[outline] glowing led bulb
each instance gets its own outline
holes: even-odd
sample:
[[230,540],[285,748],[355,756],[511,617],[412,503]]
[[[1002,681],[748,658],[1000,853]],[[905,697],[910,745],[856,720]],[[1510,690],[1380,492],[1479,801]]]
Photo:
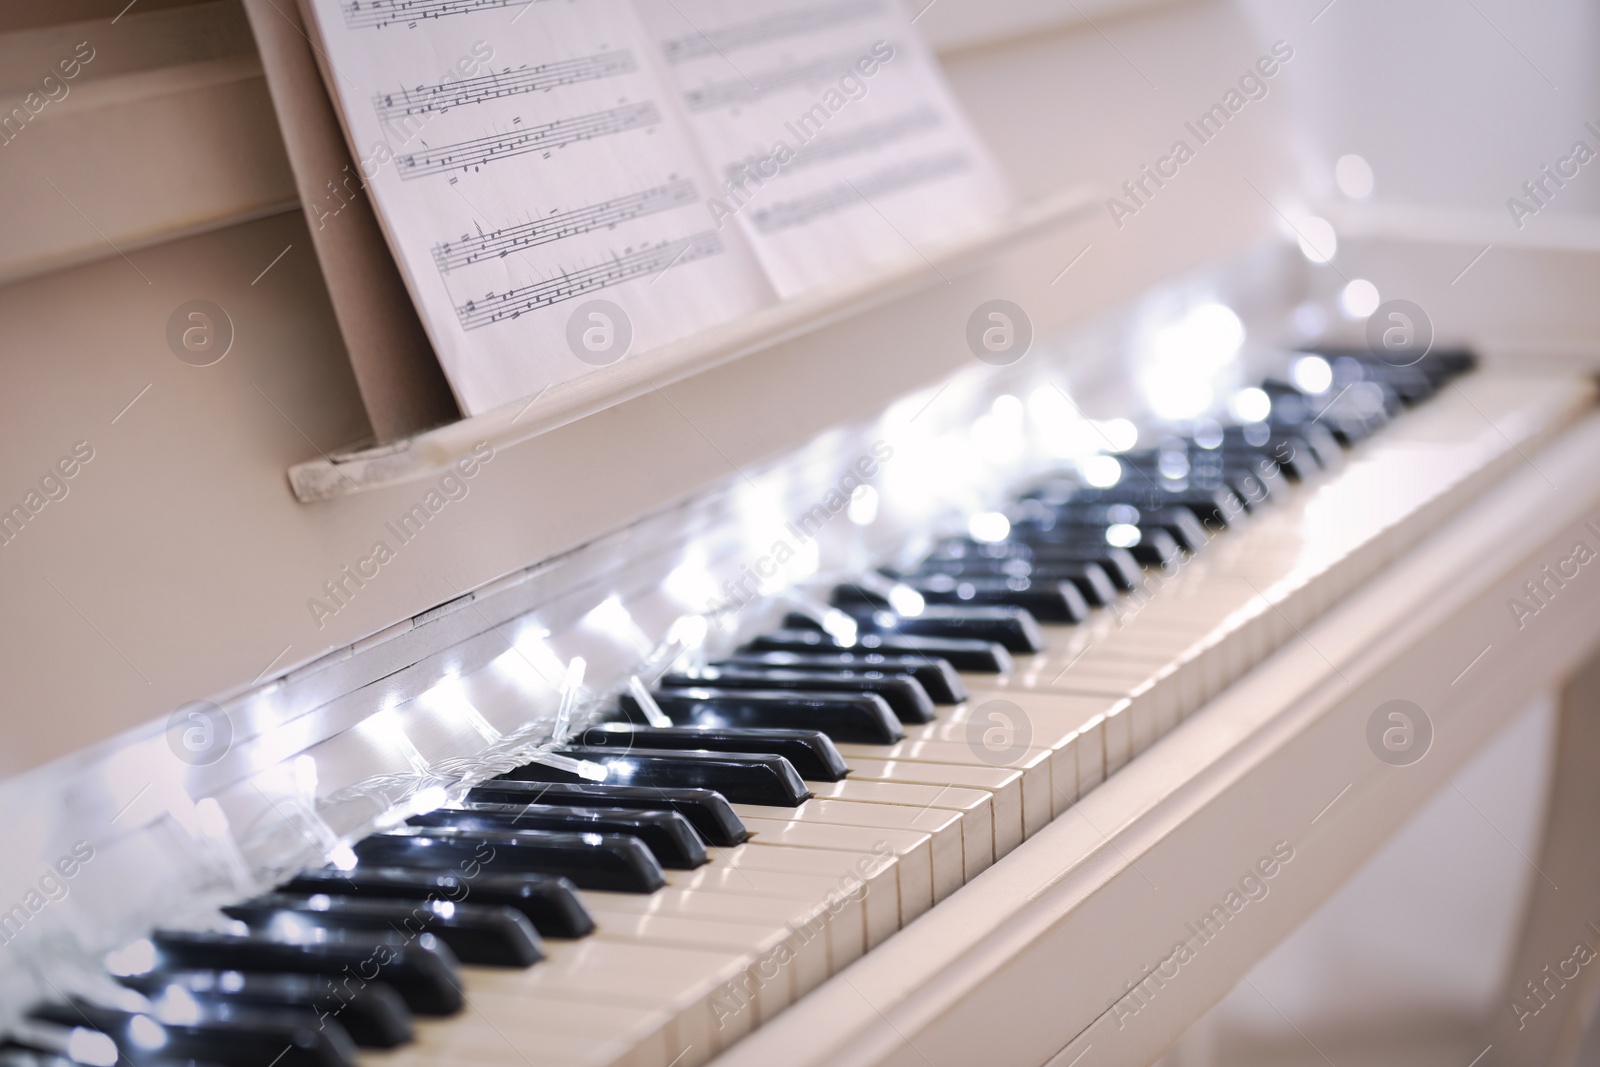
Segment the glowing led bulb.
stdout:
[[1138,545],[1142,539],[1142,533],[1138,526],[1127,523],[1117,523],[1108,527],[1105,535],[1107,541],[1111,546],[1121,548],[1130,548]]
[[1315,395],[1326,392],[1331,386],[1333,378],[1331,365],[1321,356],[1308,355],[1296,359],[1291,367],[1290,376],[1295,387],[1306,393]]
[[1079,469],[1085,481],[1091,486],[1097,488],[1105,488],[1117,484],[1122,478],[1122,465],[1114,456],[1098,455],[1087,457],[1080,462]]
[[1010,521],[1004,514],[997,512],[984,512],[973,515],[969,521],[969,532],[973,539],[988,543],[996,543],[1004,540],[1010,534]]
[[1132,450],[1138,442],[1138,428],[1132,421],[1124,418],[1115,418],[1095,423],[1096,428],[1104,438],[1109,449],[1114,452],[1126,452]]
[[879,506],[879,494],[876,488],[870,485],[863,484],[856,487],[852,493],[847,509],[847,516],[850,522],[859,526],[869,526],[876,520]]
[[1238,391],[1229,403],[1230,413],[1240,422],[1258,422],[1266,419],[1271,413],[1271,399],[1263,389],[1250,387]]

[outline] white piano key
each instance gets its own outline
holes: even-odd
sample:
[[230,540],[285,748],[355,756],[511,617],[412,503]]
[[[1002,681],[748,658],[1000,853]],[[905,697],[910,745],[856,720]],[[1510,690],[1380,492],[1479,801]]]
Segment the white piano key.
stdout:
[[963,818],[960,813],[927,805],[867,803],[839,800],[813,799],[794,809],[779,809],[749,805],[735,805],[735,809],[753,830],[752,820],[812,823],[838,827],[891,829],[929,835],[932,885],[932,903],[938,903],[966,881],[963,835]]
[[666,1067],[681,1050],[672,1044],[672,1013],[664,1009],[607,1002],[509,995],[468,986],[466,1010],[452,1018],[415,1020],[415,1041],[395,1050],[362,1050],[359,1062],[365,1067],[453,1067],[464,1062],[493,1067]]
[[933,906],[934,868],[932,842],[930,834],[908,831],[792,821],[785,819],[746,818],[745,823],[754,836],[751,844],[757,846],[779,845],[793,848],[856,852],[876,860],[891,852],[898,862],[894,864],[900,913],[899,922],[901,927]]
[[723,1011],[755,1010],[757,1021],[769,1019],[798,996],[796,973],[789,965],[803,952],[807,953],[813,976],[817,962],[826,963],[825,940],[819,932],[809,940],[782,924],[754,925],[648,913],[640,914],[605,910],[602,904],[592,910],[597,930],[590,936],[615,941],[693,948],[745,956],[745,970],[726,983],[721,1001]]
[[733,868],[736,872],[724,884],[731,884],[740,873],[761,871],[822,876],[834,880],[833,891],[859,899],[864,906],[866,945],[868,951],[900,928],[900,898],[896,857],[891,852],[867,854],[857,852],[816,848],[798,848],[752,841],[736,847],[707,849],[712,862],[706,867],[694,872],[668,872],[668,883],[674,884],[674,875],[712,873],[719,867]]
[[[815,987],[832,973],[827,926],[831,918],[826,904],[668,888],[649,895],[582,891],[580,895],[597,922],[595,936],[671,945],[755,951],[759,958],[752,977],[764,988],[776,979],[772,961],[781,963],[784,998],[793,999]],[[764,1019],[776,1001],[776,994],[767,994],[762,1007]]]
[[[989,765],[974,747],[964,742],[906,740],[890,746],[844,744],[837,747],[850,763],[858,759],[903,760],[915,762],[948,763],[975,766]],[[1049,821],[1051,808],[1051,752],[1047,749],[1031,747],[1022,752],[1008,766],[1022,773],[1023,831],[1025,838]]]
[[947,764],[853,757],[849,760],[852,781],[864,782],[876,780],[897,784],[925,785],[937,788],[982,789],[991,794],[990,809],[993,819],[994,858],[1003,856],[1023,840],[1022,772],[998,766]]
[[754,1028],[756,1011],[730,1011],[724,1000],[727,987],[748,970],[748,955],[590,937],[577,942],[546,942],[547,959],[526,970],[462,968],[469,997],[494,992],[526,1002],[548,998],[586,1003],[612,1003],[660,1009],[671,1013],[668,1051],[695,1050],[682,1062],[701,1062]]
[[666,871],[668,887],[648,897],[634,896],[638,901],[655,902],[662,912],[709,917],[724,915],[737,922],[745,915],[756,913],[750,901],[782,901],[799,909],[798,926],[809,931],[820,927],[827,944],[829,974],[841,969],[865,953],[869,926],[864,896],[841,884],[838,875],[805,874],[734,867],[722,863],[688,871]]
[[963,742],[976,754],[982,749],[981,735],[975,740],[972,733],[984,725],[985,705],[989,700],[1004,700],[1015,706],[1026,718],[1029,746],[1051,750],[1052,817],[1081,796],[1082,782],[1097,783],[1105,777],[1107,761],[1115,770],[1138,750],[1134,713],[1145,712],[1143,746],[1147,747],[1156,737],[1153,721],[1148,718],[1148,709],[1126,700],[1049,691],[1027,691],[981,688],[973,675],[969,700],[953,708],[942,709],[938,722],[911,727],[908,733],[917,739]]
[[[850,812],[857,803],[952,811],[960,814],[963,857],[963,881],[972,878],[992,864],[994,857],[994,792],[984,788],[966,788],[945,784],[934,786],[902,782],[865,780],[852,769],[852,778],[833,783],[808,783],[817,799],[847,802],[848,807],[821,809]],[[940,709],[942,714],[951,709]]]

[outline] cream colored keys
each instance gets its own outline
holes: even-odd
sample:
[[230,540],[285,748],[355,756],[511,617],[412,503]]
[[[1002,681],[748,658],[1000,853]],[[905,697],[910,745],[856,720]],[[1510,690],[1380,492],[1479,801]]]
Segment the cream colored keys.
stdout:
[[1123,765],[1135,751],[1134,705],[1131,701],[1049,692],[983,689],[973,685],[966,703],[942,710],[936,722],[908,728],[908,734],[925,741],[961,742],[978,761],[992,766],[1007,766],[1033,748],[1051,751],[1051,813],[1053,818],[1106,775]]
[[931,903],[938,903],[965,882],[965,867],[962,815],[940,808],[876,804],[837,800],[813,799],[792,810],[748,805],[735,805],[735,810],[753,832],[771,821],[819,826],[835,826],[854,831],[864,829],[893,830],[928,835],[931,867]]
[[[833,972],[828,926],[834,917],[825,903],[769,897],[667,888],[648,895],[585,891],[579,895],[597,922],[596,936],[669,944],[725,948],[758,946],[776,932],[781,948],[773,945],[760,954],[762,962],[780,958],[789,977],[789,996],[798,997],[822,982]],[[764,984],[772,981],[764,966],[758,966],[758,979]],[[724,930],[703,930],[708,924],[728,928]],[[859,944],[863,938],[858,928],[854,940]]]
[[762,871],[823,876],[834,880],[833,891],[860,901],[865,906],[866,948],[870,950],[900,928],[900,898],[898,862],[893,849],[887,846],[869,853],[820,848],[798,848],[753,841],[731,848],[708,848],[711,864],[694,872],[668,872],[668,884],[675,884],[674,875],[712,875],[721,867],[733,868],[736,873],[724,882],[729,885],[740,873]]
[[825,940],[819,936],[806,941],[784,924],[747,924],[668,915],[606,910],[605,905],[587,895],[583,896],[597,924],[592,936],[609,940],[708,950],[743,956],[747,962],[744,971],[727,982],[718,1003],[712,1006],[721,1021],[723,1014],[755,1009],[758,1019],[769,1019],[801,995],[796,970],[789,966],[801,952],[810,956],[806,962],[813,978],[817,969],[826,965]]
[[[984,766],[986,762],[974,749],[963,742],[906,740],[890,746],[844,744],[838,746],[848,763],[860,759],[872,759]],[[1030,836],[1049,821],[1052,809],[1052,751],[1041,748],[1029,748],[1016,754],[1009,767],[1022,773],[1023,828],[1025,836]]]
[[[830,974],[857,960],[867,950],[869,926],[865,895],[859,891],[857,882],[843,884],[838,874],[794,873],[737,867],[724,863],[705,866],[692,871],[666,871],[668,888],[645,899],[661,901],[659,907],[665,911],[680,897],[684,900],[682,914],[710,917],[723,914],[736,918],[742,913],[744,899],[780,900],[804,906],[806,916],[799,927],[808,932],[819,928],[826,939]],[[874,912],[884,911],[881,901],[875,904]]]
[[[808,782],[817,800],[843,801],[841,805],[814,808],[824,820],[852,824],[854,814],[868,814],[857,809],[860,804],[891,806],[915,810],[932,809],[953,811],[960,814],[963,858],[963,881],[974,877],[994,861],[994,794],[986,788],[961,788],[946,784],[935,786],[907,783],[864,780],[852,770],[852,777],[840,782]],[[801,809],[812,809],[812,802],[807,802]]]
[[[932,907],[934,895],[934,861],[931,835],[907,830],[878,829],[776,819],[744,818],[745,825],[754,835],[752,846],[777,846],[859,853],[875,859],[888,855],[896,857],[896,885],[899,903],[899,924],[903,926]],[[951,839],[959,849],[959,841],[952,832]],[[952,859],[959,865],[959,851]]]
[[393,1051],[362,1050],[359,1062],[365,1067],[457,1067],[465,1062],[486,1067],[665,1067],[683,1050],[673,1042],[673,1014],[663,1008],[536,996],[526,997],[478,989],[468,984],[466,1008],[457,1015],[443,1019],[417,1018],[414,1041]]
[[575,942],[546,942],[547,959],[525,970],[462,968],[468,1001],[488,993],[521,1003],[549,1000],[628,1005],[667,1011],[671,1016],[667,1045],[673,1054],[691,1050],[682,1062],[701,1062],[750,1031],[757,1023],[758,1011],[729,1012],[723,1000],[728,983],[737,983],[750,967],[750,955],[589,937]]
[[[852,757],[849,761],[851,776],[845,784],[865,785],[873,781],[939,788],[986,790],[990,795],[989,807],[993,820],[994,859],[999,859],[1024,840],[1022,786],[1023,772],[1001,767],[934,763]],[[826,785],[812,784],[818,795],[825,795]]]

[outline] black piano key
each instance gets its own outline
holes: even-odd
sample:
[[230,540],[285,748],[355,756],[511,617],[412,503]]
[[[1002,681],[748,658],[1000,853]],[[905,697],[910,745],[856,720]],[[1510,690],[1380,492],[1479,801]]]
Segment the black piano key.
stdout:
[[358,1053],[353,1042],[339,1024],[323,1025],[311,1009],[268,1009],[220,1003],[197,1003],[178,1021],[170,1015],[158,1020],[154,1014],[105,1007],[81,1000],[66,1004],[48,1004],[35,1009],[32,1016],[58,1025],[85,1027],[104,1033],[113,1040],[122,1056],[137,1067],[158,1059],[165,1062],[192,1060],[247,1067],[355,1067]]
[[787,759],[803,779],[811,781],[841,782],[849,771],[834,742],[825,734],[816,730],[761,728],[653,727],[615,722],[592,726],[576,738],[579,743],[594,747],[613,747],[624,752],[634,747],[661,749],[694,749],[725,752],[759,752],[782,756]]
[[[1185,549],[1169,530],[1158,524],[1136,526],[1139,535],[1136,543],[1116,546],[1129,553],[1140,566],[1166,568],[1178,565],[1182,561]],[[1091,526],[1075,528],[1082,532],[1082,540],[1094,544],[1109,544],[1107,527]],[[1192,520],[1192,514],[1181,512]]]
[[742,647],[741,652],[761,652],[828,653],[849,652],[876,653],[888,655],[922,656],[947,661],[955,670],[976,673],[1006,673],[1012,668],[1011,656],[1004,647],[994,642],[967,638],[942,638],[896,634],[860,634],[855,645],[848,648],[839,645],[833,637],[810,625],[795,628],[786,628],[756,638]]
[[841,651],[812,653],[771,651],[736,654],[713,662],[712,667],[733,666],[761,669],[815,669],[848,671],[867,670],[890,674],[906,674],[916,678],[930,698],[937,705],[958,704],[967,698],[966,687],[953,665],[948,660],[919,656]]
[[[1072,582],[1020,576],[967,576],[931,575],[901,578],[902,582],[921,594],[928,605],[995,607],[1011,606],[1027,611],[1042,623],[1076,624],[1089,615],[1089,604],[1080,588]],[[888,599],[851,583],[836,587],[832,595],[834,606],[848,609],[888,607]]]
[[1326,427],[1318,423],[1305,423],[1289,426],[1274,421],[1270,424],[1276,434],[1282,432],[1286,440],[1303,443],[1320,470],[1329,471],[1337,469],[1343,463],[1343,450],[1336,436]]
[[1391,376],[1396,369],[1370,358],[1363,359],[1350,355],[1336,355],[1329,353],[1325,355],[1332,367],[1334,377],[1329,393],[1336,398],[1348,387],[1365,385],[1376,387],[1376,395],[1370,389],[1364,390],[1365,396],[1357,400],[1354,388],[1340,400],[1347,406],[1358,409],[1361,415],[1366,415],[1376,400],[1377,414],[1385,424],[1401,413],[1407,405],[1400,392],[1391,382]]
[[1337,413],[1332,413],[1319,420],[1328,427],[1343,448],[1352,448],[1369,438],[1384,426],[1387,421],[1377,414],[1360,417]]
[[1249,510],[1253,510],[1281,497],[1284,491],[1284,477],[1275,465],[1267,464],[1258,466],[1223,468],[1222,481],[1237,492]]
[[874,693],[881,697],[902,722],[923,723],[934,721],[935,709],[931,698],[914,678],[870,672],[845,672],[778,670],[767,671],[742,668],[708,668],[692,672],[676,672],[665,675],[657,684],[662,689],[713,688],[727,690],[765,690],[805,692],[858,692]]
[[1398,397],[1372,382],[1379,392],[1380,404],[1358,407],[1345,396],[1347,386],[1361,384],[1359,376],[1353,379],[1336,374],[1334,384],[1325,394],[1307,396],[1290,384],[1269,380],[1261,385],[1273,400],[1273,412],[1270,425],[1288,430],[1298,430],[1316,426],[1326,428],[1343,448],[1350,448],[1380,430],[1390,421],[1391,407],[1399,408]]
[[514,909],[490,905],[360,899],[320,894],[300,895],[273,893],[222,908],[223,913],[269,935],[285,924],[304,924],[356,932],[398,932],[404,935],[427,932],[439,937],[462,962],[486,966],[529,967],[545,957],[539,936],[527,919]]
[[1419,373],[1428,379],[1436,389],[1459,375],[1470,372],[1476,365],[1476,355],[1466,350],[1429,349],[1425,356],[1408,363],[1412,357],[1402,354],[1387,356],[1376,354],[1365,348],[1343,348],[1335,346],[1319,346],[1308,350],[1322,356],[1331,362],[1342,357],[1347,357],[1359,363],[1365,368],[1373,368],[1378,371],[1402,371]]
[[1074,493],[1073,502],[1087,504],[1128,504],[1141,511],[1180,507],[1188,509],[1206,528],[1217,530],[1226,528],[1238,520],[1246,509],[1245,503],[1231,487],[1204,488],[1193,486],[1168,488],[1148,484],[1141,479],[1126,480],[1109,488],[1081,488]]
[[[930,558],[922,561],[911,571],[895,571],[895,576],[919,589],[937,579],[947,585],[952,581],[1004,577],[1042,582],[1071,582],[1088,606],[1103,607],[1120,595],[1118,589],[1098,564],[1087,562],[1035,560],[1032,550],[1021,541],[1001,543],[1013,553],[1005,557],[982,556],[958,558]],[[1040,621],[1053,621],[1035,612]]]
[[[1267,463],[1261,470],[1253,463],[1226,462],[1218,453],[1189,452],[1191,464],[1187,474],[1175,477],[1163,477],[1157,473],[1157,460],[1152,456],[1145,462],[1131,464],[1137,472],[1142,470],[1146,484],[1163,491],[1172,488],[1178,491],[1195,490],[1214,491],[1220,489],[1232,491],[1246,510],[1253,510],[1271,501],[1282,488],[1282,477],[1273,463]],[[1133,484],[1133,479],[1126,475],[1122,484]]]
[[[1076,482],[1049,481],[1026,492],[1022,499],[1025,505],[1037,505],[1058,524],[1094,526],[1104,529],[1114,525],[1134,525],[1147,535],[1152,529],[1160,530],[1171,536],[1184,551],[1192,553],[1209,540],[1205,528],[1190,509],[1180,507],[1141,509],[1128,504],[1083,503],[1072,500],[1072,495],[1078,488]],[[1337,451],[1337,443],[1328,435],[1327,442]]]
[[[1168,567],[1179,563],[1184,550],[1175,537],[1158,523],[1145,521],[1116,523],[1087,521],[1033,499],[1024,499],[1018,510],[1022,513],[1014,521],[1008,542],[1035,545],[1061,544],[1091,550],[1110,548],[1128,552],[1140,566]],[[1132,533],[1133,544],[1125,544],[1118,536]],[[1137,509],[1125,508],[1136,515]],[[1100,506],[1102,513],[1110,508]]]
[[1432,396],[1438,387],[1438,383],[1420,368],[1420,362],[1426,362],[1426,356],[1417,364],[1401,365],[1407,357],[1398,356],[1393,364],[1365,349],[1345,349],[1337,347],[1319,347],[1306,350],[1327,360],[1335,369],[1334,390],[1339,389],[1350,381],[1367,381],[1377,383],[1393,393],[1396,399],[1406,407],[1416,406]]
[[1141,567],[1137,559],[1128,549],[1112,546],[1106,543],[1103,537],[1090,540],[1076,535],[1069,529],[1037,532],[1024,530],[1017,539],[1030,546],[1035,561],[1040,564],[1058,564],[1072,562],[1097,564],[1118,590],[1127,591],[1135,588],[1142,577]]
[[[607,766],[610,778],[619,783],[670,788],[707,788],[722,794],[731,802],[794,808],[812,796],[791,764],[784,757],[758,753],[734,753],[681,750],[635,749],[622,756],[604,748],[569,746],[559,751],[565,756],[590,760]],[[531,767],[536,775],[550,768],[534,763],[511,773],[519,777]]]
[[206,971],[155,972],[119,978],[120,983],[154,999],[176,987],[200,1003],[227,1003],[256,1008],[306,1008],[343,1027],[353,1042],[359,1047],[394,1048],[411,1040],[413,1034],[412,1015],[399,995],[387,985],[370,981],[358,990],[335,986],[322,978],[291,974],[270,974],[212,970]]
[[1474,352],[1463,349],[1433,349],[1416,365],[1443,383],[1460,376],[1470,373],[1476,369],[1478,360]]
[[[708,845],[731,848],[748,840],[748,832],[726,798],[713,790],[696,788],[670,788],[618,785],[609,783],[520,781],[502,778],[483,783],[473,788],[468,795],[469,801],[492,803],[537,803],[552,805],[621,807],[636,810],[673,810],[684,816]],[[553,936],[541,928],[541,933]]]
[[637,838],[618,834],[562,833],[542,831],[461,831],[439,827],[410,827],[400,831],[372,835],[353,845],[359,861],[380,866],[404,866],[463,871],[468,874],[482,869],[516,873],[534,872],[564,876],[580,888],[640,893],[654,892],[665,884],[664,872],[649,849]]
[[1211,534],[1192,510],[1184,507],[1155,508],[1142,514],[1141,527],[1148,523],[1169,534],[1185,552],[1194,553],[1206,545],[1211,538]]
[[[904,728],[887,703],[874,693],[797,692],[697,688],[660,690],[654,697],[662,712],[679,725],[725,728],[813,729],[840,743],[891,744],[904,739]],[[643,717],[630,696],[624,693],[618,705],[631,721],[641,722]]]
[[444,943],[430,933],[404,940],[398,936],[352,936],[334,932],[318,939],[300,942],[255,935],[236,935],[212,932],[158,931],[150,937],[156,951],[156,970],[225,970],[321,975],[340,981],[351,972],[392,987],[414,1013],[434,1015],[451,1015],[462,1007],[457,959]]
[[[854,618],[860,628],[870,633],[886,633],[924,637],[969,638],[997,643],[1013,653],[1035,653],[1045,650],[1045,641],[1037,620],[1025,610],[1012,607],[958,607],[928,606],[918,616],[905,616],[886,611],[851,608],[842,609]],[[803,615],[791,613],[784,621],[785,628],[805,628],[816,625]]]
[[1275,428],[1270,424],[1260,424],[1263,432],[1255,439],[1259,444],[1253,444],[1247,436],[1255,427],[1227,427],[1224,431],[1223,450],[1228,451],[1240,451],[1268,459],[1280,467],[1291,480],[1304,481],[1315,473],[1326,468],[1321,454],[1303,434]]
[[664,868],[693,869],[708,862],[704,844],[690,823],[682,816],[670,810],[641,811],[622,808],[580,807],[555,805],[487,803],[474,801],[464,808],[444,808],[410,818],[409,825],[459,828],[466,830],[538,830],[566,833],[603,833],[631,835],[642,841]]
[[349,871],[327,868],[301,873],[279,887],[281,891],[301,894],[316,893],[377,900],[470,902],[514,908],[527,918],[542,937],[550,938],[581,938],[592,932],[595,926],[570,880],[557,876],[531,873],[506,874],[481,871],[472,879],[459,872],[360,865]]

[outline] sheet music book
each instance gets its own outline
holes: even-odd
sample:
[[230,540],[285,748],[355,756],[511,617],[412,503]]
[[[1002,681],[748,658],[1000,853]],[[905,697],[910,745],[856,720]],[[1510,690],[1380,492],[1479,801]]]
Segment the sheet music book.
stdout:
[[357,163],[326,181],[327,196],[306,204],[313,228],[338,226],[343,206],[368,194],[462,411],[477,414],[706,329],[845,274],[916,253],[918,244],[979,223],[1005,207],[1005,188],[895,0],[303,0],[321,68]]

